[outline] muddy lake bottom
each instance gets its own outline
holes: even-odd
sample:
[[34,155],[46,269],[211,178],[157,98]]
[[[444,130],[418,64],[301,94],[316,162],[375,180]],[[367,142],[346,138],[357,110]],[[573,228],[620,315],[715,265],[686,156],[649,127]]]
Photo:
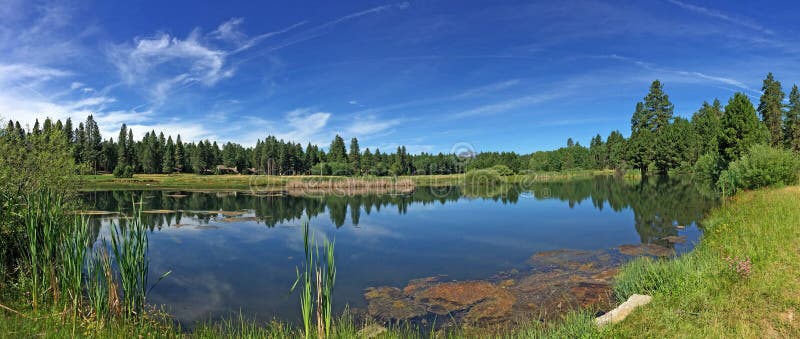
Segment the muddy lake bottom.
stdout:
[[[621,264],[637,256],[671,256],[689,252],[703,231],[698,222],[718,201],[693,182],[678,178],[632,181],[605,176],[561,182],[532,184],[528,187],[480,189],[418,187],[400,194],[375,193],[303,196],[254,194],[250,192],[112,191],[84,192],[82,196],[92,213],[91,222],[98,246],[108,236],[111,223],[124,225],[134,203],[141,202],[142,217],[149,227],[151,282],[168,270],[173,272],[148,295],[148,303],[160,305],[187,329],[200,322],[242,316],[263,321],[278,319],[298,324],[300,317],[297,295],[289,294],[297,266],[302,265],[304,255],[301,222],[308,219],[316,239],[336,239],[337,279],[333,295],[334,311],[341,314],[347,306],[360,320],[368,318],[384,323],[409,322],[423,326],[494,325],[548,318],[579,306],[602,312],[610,307],[610,282]],[[105,215],[99,211],[119,212]]]

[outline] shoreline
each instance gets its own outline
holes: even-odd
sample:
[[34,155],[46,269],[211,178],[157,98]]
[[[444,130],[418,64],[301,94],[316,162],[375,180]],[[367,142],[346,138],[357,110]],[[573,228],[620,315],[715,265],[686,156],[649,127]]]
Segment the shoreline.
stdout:
[[[259,175],[208,175],[186,174],[137,174],[132,178],[116,178],[109,174],[79,176],[76,185],[79,191],[140,189],[183,190],[221,190],[238,191],[249,190],[253,187],[264,188],[283,188],[294,185],[329,183],[334,183],[343,181],[364,182],[386,181],[397,183],[409,181],[418,186],[438,187],[464,185],[465,174],[402,176],[370,177],[301,175],[285,176]],[[525,174],[517,174],[503,178],[506,184],[523,184],[527,182],[546,182],[602,175],[616,175],[613,170],[585,170],[566,172],[541,172]],[[627,173],[622,176],[627,179],[638,178],[638,174]]]

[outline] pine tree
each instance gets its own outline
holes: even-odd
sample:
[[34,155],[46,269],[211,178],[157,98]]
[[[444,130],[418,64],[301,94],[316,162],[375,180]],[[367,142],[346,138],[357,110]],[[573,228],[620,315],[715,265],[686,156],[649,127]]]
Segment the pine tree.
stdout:
[[659,80],[655,80],[651,85],[649,93],[644,99],[644,109],[646,110],[649,121],[649,126],[653,132],[658,133],[663,128],[669,124],[673,116],[674,106],[669,100],[668,95],[663,90],[663,86]]
[[787,107],[788,109],[786,115],[786,145],[788,147],[796,152],[800,152],[800,92],[797,85],[794,85],[789,96],[789,103]]
[[84,163],[83,154],[84,156],[84,148],[86,144],[86,134],[84,125],[81,121],[75,133],[75,139],[73,145],[74,145],[73,150],[73,156],[76,164],[80,164]]
[[759,113],[770,134],[769,138],[770,143],[773,147],[781,145],[784,139],[783,130],[783,112],[782,108],[785,95],[781,88],[781,83],[773,78],[771,71],[764,80],[762,88],[762,94],[758,108]]
[[96,172],[99,161],[99,157],[102,151],[102,137],[100,134],[99,128],[92,115],[89,115],[86,120],[85,129],[85,143],[82,150],[83,152],[82,158],[83,162],[89,164],[94,172]]
[[605,145],[600,134],[598,134],[592,138],[589,149],[591,162],[590,167],[596,169],[602,169],[608,167],[606,155]]
[[171,135],[167,140],[164,148],[162,162],[162,173],[166,173],[168,174],[173,172],[175,167],[175,148]]
[[119,171],[124,170],[125,167],[131,165],[131,153],[127,143],[128,137],[127,127],[126,124],[122,124],[118,137],[117,154],[118,158],[117,165],[120,169]]
[[361,168],[364,173],[371,173],[372,170],[374,166],[374,161],[373,156],[369,148],[366,148],[361,159]]
[[175,166],[180,174],[183,170],[187,167],[186,160],[185,150],[179,134],[176,140],[175,150],[175,154],[174,158]]
[[731,98],[726,106],[721,120],[722,130],[722,134],[720,140],[720,152],[723,159],[726,163],[736,160],[751,146],[769,140],[769,133],[763,124],[759,120],[754,107],[745,93],[738,92]]
[[606,140],[606,148],[608,163],[608,167],[614,169],[618,169],[623,167],[624,165],[626,150],[625,139],[620,132],[615,130],[610,133]]
[[313,148],[309,141],[306,147],[305,155],[304,160],[306,170],[307,169],[309,169],[316,165],[319,161],[317,152],[314,147]]
[[129,129],[125,149],[126,147],[126,155],[127,165],[131,166],[131,171],[138,167],[140,163],[137,152],[135,146],[133,131]]
[[717,153],[722,130],[721,124],[722,108],[718,99],[715,99],[713,104],[703,103],[701,107],[692,117],[692,125],[695,131],[695,135],[700,139],[699,148],[700,155],[711,153]]
[[67,118],[64,125],[63,132],[69,144],[74,142],[74,133],[73,126],[71,118]]
[[347,163],[347,152],[345,144],[343,138],[337,134],[331,144],[329,151],[329,157],[328,161],[332,162],[336,162]]
[[663,86],[659,80],[654,80],[651,85],[648,93],[644,98],[644,102],[637,103],[634,113],[631,120],[631,136],[628,146],[628,154],[627,158],[633,167],[640,169],[642,175],[646,175],[649,167],[653,162],[657,155],[655,149],[656,143],[656,139],[661,131],[669,126],[671,120],[673,115],[674,107],[670,101],[668,96],[663,90]]
[[357,138],[351,138],[349,158],[354,172],[357,175],[361,173],[361,157],[359,144]]

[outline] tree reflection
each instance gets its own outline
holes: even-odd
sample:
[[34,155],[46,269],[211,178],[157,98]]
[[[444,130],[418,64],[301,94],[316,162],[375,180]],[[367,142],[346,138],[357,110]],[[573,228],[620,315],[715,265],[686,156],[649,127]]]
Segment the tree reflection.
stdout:
[[[327,213],[332,223],[340,228],[347,222],[348,214],[352,225],[358,226],[362,213],[369,215],[387,208],[396,209],[398,214],[405,214],[412,204],[444,204],[462,199],[485,199],[505,204],[516,204],[522,199],[531,198],[539,200],[558,199],[573,207],[588,200],[594,208],[601,210],[608,208],[618,212],[628,209],[633,210],[635,227],[643,243],[656,243],[667,245],[664,237],[678,234],[675,225],[688,225],[701,221],[705,213],[717,203],[717,198],[712,192],[686,178],[674,177],[653,177],[641,180],[631,180],[610,176],[598,176],[590,178],[550,182],[528,182],[524,184],[483,187],[419,187],[412,192],[397,194],[380,193],[351,195],[325,195],[312,197],[284,195],[255,195],[242,192],[109,191],[87,192],[82,195],[85,203],[92,209],[130,213],[135,203],[142,203],[142,210],[167,210],[173,213],[143,214],[145,221],[153,230],[181,224],[182,218],[191,217],[195,223],[207,223],[218,216],[212,211],[248,211],[261,223],[269,227],[298,220],[304,217],[312,218]],[[100,230],[100,218],[93,218],[91,226],[94,235]],[[125,219],[121,219],[120,224],[124,227]]]

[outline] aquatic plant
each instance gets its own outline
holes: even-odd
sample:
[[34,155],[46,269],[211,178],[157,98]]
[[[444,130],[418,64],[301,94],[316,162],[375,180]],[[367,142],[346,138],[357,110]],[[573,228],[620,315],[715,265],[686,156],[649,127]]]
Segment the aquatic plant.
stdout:
[[83,272],[89,240],[88,229],[88,224],[85,217],[75,216],[71,223],[67,223],[64,232],[60,246],[61,260],[61,266],[58,271],[62,294],[67,299],[76,315],[80,307],[83,294]]
[[314,253],[311,249],[314,245],[314,238],[309,239],[309,225],[307,220],[302,223],[304,244],[305,258],[302,275],[298,266],[296,270],[297,279],[289,291],[293,292],[297,288],[298,284],[302,282],[302,289],[300,293],[300,302],[304,333],[305,338],[309,338],[311,329],[311,321],[313,314],[312,295],[312,269],[314,261],[313,257]]
[[[130,317],[143,315],[147,293],[172,272],[166,272],[160,276],[157,282],[148,290],[149,256],[149,243],[146,226],[142,220],[141,209],[134,203],[133,208],[133,216],[128,224],[123,226],[116,224],[112,224],[111,242],[114,258],[119,270],[119,276],[122,288],[123,300],[123,311],[126,316]],[[139,206],[143,205],[140,200]]]
[[320,261],[320,253],[314,235],[310,234],[308,220],[302,223],[305,259],[303,268],[296,267],[297,278],[290,290],[292,292],[300,286],[300,303],[303,322],[303,334],[305,338],[311,337],[312,329],[312,319],[316,313],[316,330],[319,338],[329,337],[333,326],[332,303],[332,293],[335,283],[336,273],[334,253],[335,241],[331,242],[325,240],[323,247],[324,260]]

